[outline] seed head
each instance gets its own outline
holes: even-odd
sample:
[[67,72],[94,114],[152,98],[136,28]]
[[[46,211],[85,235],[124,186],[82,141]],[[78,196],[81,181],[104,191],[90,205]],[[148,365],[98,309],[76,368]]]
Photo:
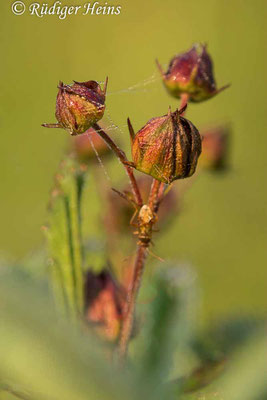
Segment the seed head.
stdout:
[[136,169],[149,175],[158,180],[168,184],[177,179],[185,178],[191,176],[195,171],[198,159],[201,152],[201,139],[198,131],[194,125],[188,120],[181,116],[185,108],[172,112],[169,110],[168,114],[161,117],[157,117],[152,119],[135,135],[129,119],[128,122],[132,143],[132,152],[133,164]]
[[54,127],[63,128],[70,132],[71,135],[75,135],[83,133],[103,117],[105,108],[105,99],[107,83],[107,79],[103,89],[103,91],[100,86],[96,81],[80,82],[74,81],[74,85],[65,85],[61,81],[58,87],[59,91],[57,96],[56,107],[56,118],[59,124],[44,124],[43,126],[50,128]]
[[160,64],[157,62],[158,67],[161,73],[163,81],[168,91],[175,97],[180,98],[182,94],[187,94],[190,102],[199,102],[211,98],[229,86],[229,84],[219,89],[217,89],[213,73],[213,65],[212,60],[206,49],[206,45],[196,44],[188,51],[176,56],[172,59],[166,72],[164,72]]

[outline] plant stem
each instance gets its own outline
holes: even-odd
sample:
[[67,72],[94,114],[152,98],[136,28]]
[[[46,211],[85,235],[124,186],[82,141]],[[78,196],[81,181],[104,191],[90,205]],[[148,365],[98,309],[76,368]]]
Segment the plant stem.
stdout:
[[[143,273],[145,265],[146,258],[150,241],[146,244],[142,243],[139,236],[139,241],[137,246],[135,262],[134,267],[134,274],[131,286],[128,292],[127,307],[124,317],[121,333],[119,347],[119,352],[120,360],[123,362],[127,354],[128,346],[131,336],[134,318],[136,301],[141,283]],[[148,205],[153,212],[158,209],[159,201],[159,195],[162,190],[165,186],[159,180],[153,179],[149,196]],[[150,226],[148,227],[149,237],[152,235],[152,227],[156,220],[153,219]]]
[[136,203],[141,207],[143,203],[140,191],[136,180],[132,169],[128,164],[129,163],[127,158],[123,150],[121,150],[106,133],[97,123],[96,123],[92,126],[95,130],[113,151],[118,158],[122,163],[127,173],[131,183],[132,188]]
[[[182,93],[181,98],[180,109],[181,109],[187,104],[189,99],[189,95],[186,93]],[[185,115],[185,111],[183,114],[180,115],[183,116]]]
[[147,248],[142,244],[138,244],[137,246],[135,262],[134,269],[134,274],[131,286],[128,292],[127,305],[128,306],[125,314],[121,331],[119,347],[119,356],[121,361],[123,362],[127,354],[128,346],[132,331],[136,301],[138,294],[144,269],[147,252]]
[[161,202],[163,199],[165,195],[166,190],[165,189],[165,184],[161,182],[161,184],[159,188],[158,195],[158,199],[154,209],[154,212],[157,213]]
[[[164,196],[165,190],[165,184],[155,179],[153,179],[148,200],[148,205],[154,216],[154,217],[148,225],[147,236],[149,239],[145,245],[142,241],[141,234],[139,228],[139,241],[137,245],[136,255],[134,267],[134,273],[132,283],[128,293],[127,303],[122,326],[119,345],[119,355],[122,362],[125,360],[132,331],[135,311],[135,306],[140,286],[145,265],[146,258],[152,237],[152,229],[157,219],[156,217],[161,202]],[[188,102],[189,96],[185,92],[181,97],[181,102],[180,109],[184,107]],[[117,153],[117,148],[113,150]],[[126,158],[124,152],[122,156]],[[118,155],[121,160],[120,153]]]
[[159,193],[162,187],[164,188],[164,184],[161,182],[155,179],[153,179],[149,196],[148,204],[153,213],[154,212],[156,211],[159,197]]

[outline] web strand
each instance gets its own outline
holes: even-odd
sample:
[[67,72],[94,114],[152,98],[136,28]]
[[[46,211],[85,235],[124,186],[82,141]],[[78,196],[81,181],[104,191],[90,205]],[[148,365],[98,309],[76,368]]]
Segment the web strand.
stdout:
[[161,80],[161,78],[157,72],[155,71],[151,76],[133,85],[123,89],[117,91],[109,92],[108,91],[107,96],[118,95],[118,94],[127,93],[133,93],[147,91],[146,86],[147,86],[151,85],[160,80]]
[[87,136],[89,140],[93,150],[94,151],[98,161],[100,165],[104,172],[104,174],[108,182],[110,183],[111,179],[107,171],[97,150],[94,145],[93,141],[89,133],[87,133],[86,136]]

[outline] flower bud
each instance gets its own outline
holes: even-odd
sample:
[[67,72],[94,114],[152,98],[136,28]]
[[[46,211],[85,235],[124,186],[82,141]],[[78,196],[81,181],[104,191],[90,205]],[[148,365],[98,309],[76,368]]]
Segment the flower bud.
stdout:
[[205,45],[198,44],[194,46],[188,51],[174,57],[170,63],[167,72],[164,72],[158,61],[157,64],[161,73],[164,84],[172,96],[180,98],[182,94],[188,94],[188,100],[194,102],[199,102],[211,98],[229,86],[229,84],[219,89],[216,88],[216,84],[213,73],[213,65],[212,60],[206,49]]
[[105,110],[105,99],[107,83],[107,79],[103,89],[103,91],[97,81],[79,82],[74,81],[74,85],[65,85],[60,81],[56,104],[56,117],[58,121],[58,124],[44,124],[43,126],[50,128],[57,127],[66,129],[72,135],[82,134],[94,124],[102,118]]
[[201,152],[201,139],[198,131],[194,125],[188,120],[181,116],[185,108],[172,112],[169,110],[168,114],[161,117],[153,118],[135,135],[129,120],[128,121],[130,133],[132,141],[132,150],[133,166],[138,170],[147,174],[160,181],[168,184],[177,179],[189,177],[195,172],[198,159]]

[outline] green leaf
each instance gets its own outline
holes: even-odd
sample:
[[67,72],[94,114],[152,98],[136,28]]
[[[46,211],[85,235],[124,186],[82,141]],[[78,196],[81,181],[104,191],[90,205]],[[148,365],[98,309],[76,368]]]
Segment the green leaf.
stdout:
[[192,348],[202,363],[215,363],[228,357],[245,342],[250,337],[260,331],[263,327],[265,323],[264,319],[250,316],[231,316],[226,319],[215,322],[213,322],[211,326],[198,333],[193,339],[191,344]]
[[219,360],[221,361],[207,363],[202,365],[195,369],[189,374],[181,378],[176,381],[172,382],[172,385],[177,386],[178,392],[187,393],[197,391],[208,385],[220,376],[225,369],[226,365],[226,360]]
[[[147,386],[147,391],[153,393],[153,398],[170,398],[170,387],[166,383],[174,365],[174,360],[177,350],[181,351],[186,347],[190,337],[190,333],[192,326],[191,315],[192,307],[192,298],[194,295],[193,273],[187,266],[176,267],[169,265],[165,266],[155,278],[154,289],[154,298],[144,314],[145,324],[139,334],[134,345],[134,349],[138,352],[137,362],[136,362],[140,380]],[[184,359],[180,359],[181,365]]]
[[85,179],[84,173],[75,161],[70,157],[64,160],[56,177],[56,185],[53,191],[49,213],[48,227],[46,231],[46,235],[48,240],[50,255],[50,266],[53,285],[55,294],[59,304],[65,313],[75,318],[83,312],[84,303],[83,286],[83,272],[84,268],[83,261],[84,259],[81,232],[81,202]]
[[227,371],[220,382],[222,388],[220,392],[223,399],[228,400],[256,400],[261,397],[262,394],[267,392],[267,356],[266,335],[265,328],[259,333],[254,336],[244,344],[239,352],[234,358]]
[[45,285],[34,285],[32,281],[22,278],[21,274],[5,273],[1,273],[0,288],[0,372],[1,386],[8,387],[14,392],[21,393],[33,400],[118,400],[132,399],[131,391],[132,387],[122,370],[119,374],[108,360],[108,355],[104,351],[105,347],[88,331],[83,332],[75,325],[65,319],[59,319],[57,314],[53,310],[52,303],[43,288]]
[[[267,373],[267,365],[266,361],[267,357],[266,338],[265,330],[262,329],[261,331],[251,335],[252,336],[242,343],[238,351],[236,351],[228,361],[224,372],[219,379],[217,379],[206,388],[187,395],[182,396],[182,400],[195,400],[199,399],[208,400],[262,400],[266,399],[267,387],[267,383],[266,379]],[[176,398],[180,398],[178,395]]]

